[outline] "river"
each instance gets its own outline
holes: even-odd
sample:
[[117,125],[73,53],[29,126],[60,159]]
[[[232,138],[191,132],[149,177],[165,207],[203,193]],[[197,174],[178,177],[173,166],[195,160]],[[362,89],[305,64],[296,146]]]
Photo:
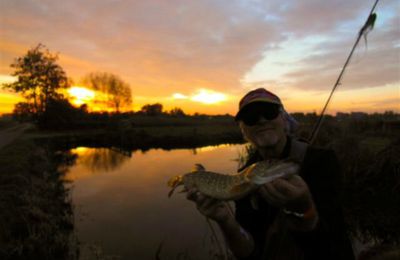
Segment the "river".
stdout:
[[[71,193],[75,216],[75,229],[77,237],[81,245],[81,259],[90,259],[96,257],[100,259],[154,259],[157,253],[161,259],[210,259],[210,255],[220,252],[211,234],[211,230],[206,221],[196,210],[194,204],[186,199],[184,194],[176,193],[169,199],[167,195],[169,190],[166,184],[171,176],[189,172],[195,163],[202,163],[208,170],[224,173],[233,173],[237,170],[239,152],[243,149],[243,145],[221,145],[192,149],[179,149],[169,150],[153,149],[145,152],[137,151],[125,155],[119,151],[103,148],[93,148],[79,147],[69,151],[79,156],[68,172],[65,179],[71,180]],[[223,242],[219,234],[218,240]]]

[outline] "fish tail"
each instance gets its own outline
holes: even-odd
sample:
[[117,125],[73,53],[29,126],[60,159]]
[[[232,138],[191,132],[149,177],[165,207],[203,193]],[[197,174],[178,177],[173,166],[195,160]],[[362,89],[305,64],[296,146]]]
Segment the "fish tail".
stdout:
[[282,168],[278,168],[275,170],[279,171],[279,173],[270,175],[268,176],[264,176],[256,175],[251,178],[251,182],[255,184],[260,185],[271,182],[272,181],[279,178],[284,177],[297,173],[299,169],[299,166],[296,164],[292,164],[288,167],[283,169]]
[[254,176],[251,180],[252,183],[259,185],[265,184],[270,182],[278,178],[279,178],[283,177],[287,175],[286,173],[280,173],[282,174],[278,174],[271,176]]

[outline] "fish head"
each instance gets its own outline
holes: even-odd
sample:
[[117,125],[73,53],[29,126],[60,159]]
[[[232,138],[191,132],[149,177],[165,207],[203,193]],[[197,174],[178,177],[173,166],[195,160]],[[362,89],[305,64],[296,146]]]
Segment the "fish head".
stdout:
[[169,179],[167,185],[172,188],[170,192],[168,193],[168,197],[171,197],[174,191],[178,186],[183,185],[183,176],[181,175],[177,175],[179,176],[175,176]]
[[173,188],[182,184],[183,177],[181,176],[183,175],[177,175],[179,176],[175,176],[169,179],[167,185],[172,188]]

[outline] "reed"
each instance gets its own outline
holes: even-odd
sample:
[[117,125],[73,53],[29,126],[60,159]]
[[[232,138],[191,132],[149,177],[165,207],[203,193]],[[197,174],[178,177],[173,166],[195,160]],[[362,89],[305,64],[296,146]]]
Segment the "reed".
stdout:
[[20,141],[0,150],[0,250],[0,259],[77,259],[79,254],[73,232],[73,218],[69,192],[61,178],[63,174],[61,162],[69,161],[64,157],[53,153],[30,142]]

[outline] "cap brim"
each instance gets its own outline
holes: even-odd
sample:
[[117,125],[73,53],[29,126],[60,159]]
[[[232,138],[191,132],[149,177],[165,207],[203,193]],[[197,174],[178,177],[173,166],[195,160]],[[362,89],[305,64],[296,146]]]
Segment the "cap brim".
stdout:
[[282,104],[282,103],[272,99],[264,98],[260,98],[252,100],[245,105],[239,110],[235,116],[235,121],[238,121],[240,119],[240,115],[244,108],[245,108],[249,105],[253,103],[264,103],[275,104],[281,106]]

